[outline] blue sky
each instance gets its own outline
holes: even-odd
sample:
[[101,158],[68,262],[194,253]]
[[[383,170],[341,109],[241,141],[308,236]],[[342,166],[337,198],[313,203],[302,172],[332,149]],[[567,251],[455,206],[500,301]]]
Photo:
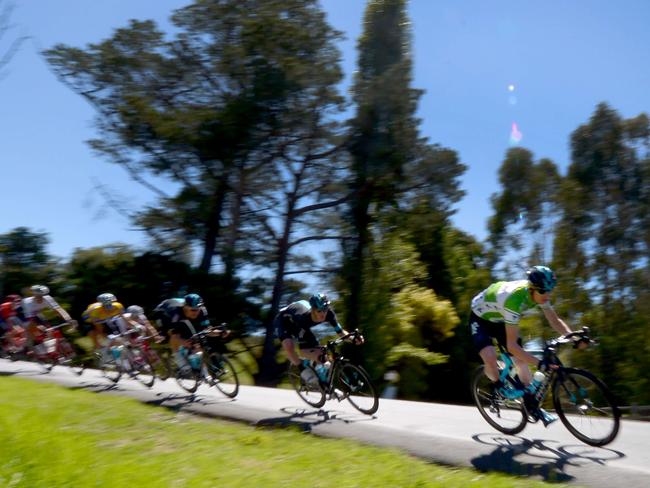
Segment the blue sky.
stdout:
[[[491,211],[488,197],[497,190],[497,171],[508,147],[513,121],[523,135],[519,145],[532,150],[536,158],[551,157],[563,170],[569,162],[569,134],[589,118],[598,102],[606,101],[627,118],[650,110],[650,1],[556,0],[534,1],[468,0],[411,0],[409,10],[412,22],[414,59],[414,87],[426,90],[419,107],[422,133],[432,141],[457,151],[468,169],[461,182],[468,195],[460,202],[454,223],[482,240],[486,235],[486,223]],[[84,141],[94,137],[92,107],[58,81],[37,52],[60,42],[79,47],[104,39],[132,18],[153,20],[166,27],[171,11],[189,3],[181,0],[55,0],[15,0],[12,34],[32,36],[5,70],[0,82],[0,164],[2,178],[0,234],[20,225],[51,234],[50,253],[66,258],[76,246],[84,248],[118,242],[144,247],[146,241],[142,233],[133,230],[127,220],[107,207],[93,187],[95,181],[109,185],[120,199],[135,207],[153,200],[147,191],[131,181],[122,169],[94,156]],[[340,44],[348,84],[356,64],[356,41],[361,31],[365,0],[322,0],[331,25],[345,33],[348,39]],[[0,54],[8,45],[7,35],[0,42]]]

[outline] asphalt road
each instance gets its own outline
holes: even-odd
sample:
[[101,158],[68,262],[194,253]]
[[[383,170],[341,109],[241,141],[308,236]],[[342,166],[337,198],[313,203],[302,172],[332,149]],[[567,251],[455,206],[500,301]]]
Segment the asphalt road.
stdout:
[[425,459],[448,465],[473,467],[482,470],[494,470],[557,482],[574,483],[579,486],[642,488],[650,488],[650,422],[624,421],[617,439],[607,447],[597,448],[583,444],[572,436],[559,421],[544,429],[541,423],[528,425],[518,436],[506,436],[492,429],[482,418],[475,407],[381,399],[378,412],[372,416],[361,415],[346,402],[328,401],[322,409],[310,408],[291,390],[242,386],[236,399],[229,399],[215,389],[202,385],[194,396],[187,394],[173,380],[159,381],[150,389],[131,379],[123,379],[115,386],[94,370],[87,370],[79,377],[62,367],[55,367],[51,373],[44,374],[38,365],[25,362],[12,362],[0,359],[0,375],[14,375],[103,393],[129,396],[150,404],[199,415],[232,419],[260,426],[278,426],[293,425],[320,436],[351,438],[365,443],[398,448]]

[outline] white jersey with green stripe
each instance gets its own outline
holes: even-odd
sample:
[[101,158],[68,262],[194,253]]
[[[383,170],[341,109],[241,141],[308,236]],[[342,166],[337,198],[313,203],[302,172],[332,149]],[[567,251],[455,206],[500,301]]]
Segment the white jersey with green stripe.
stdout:
[[518,325],[518,324],[523,313],[536,307],[537,305],[532,299],[529,292],[527,279],[518,281],[502,282],[497,282],[491,285],[473,298],[471,306],[472,312],[479,317],[492,322],[504,322],[509,325]]

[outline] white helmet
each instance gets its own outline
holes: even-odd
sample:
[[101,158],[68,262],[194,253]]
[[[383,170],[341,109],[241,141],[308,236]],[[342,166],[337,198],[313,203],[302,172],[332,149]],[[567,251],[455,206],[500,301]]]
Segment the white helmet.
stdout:
[[135,315],[135,316],[144,315],[144,309],[141,307],[137,305],[130,305],[126,310],[126,312]]
[[31,293],[35,296],[41,296],[48,295],[50,291],[48,287],[43,285],[33,285],[30,289]]
[[103,305],[107,307],[113,306],[112,305],[112,303],[117,301],[116,296],[110,293],[103,293],[97,296],[97,301],[101,303]]

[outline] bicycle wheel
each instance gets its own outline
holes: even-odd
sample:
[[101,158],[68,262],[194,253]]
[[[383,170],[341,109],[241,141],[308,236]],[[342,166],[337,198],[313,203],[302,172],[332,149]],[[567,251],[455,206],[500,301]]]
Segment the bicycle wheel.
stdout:
[[72,345],[65,339],[59,339],[58,350],[60,360],[60,364],[70,367],[73,372],[78,375],[82,374],[85,368],[83,358],[76,353]]
[[498,395],[494,395],[492,382],[484,373],[484,367],[480,366],[474,375],[471,386],[472,395],[479,412],[490,425],[502,433],[512,435],[519,433],[525,428],[528,418],[522,398],[514,399],[506,399]]
[[553,385],[553,402],[557,413],[565,427],[578,439],[591,446],[603,446],[613,441],[617,435],[620,427],[620,412],[611,393],[604,383],[588,371],[571,368],[566,368],[557,375]]
[[95,361],[98,369],[101,371],[102,375],[112,382],[117,383],[121,377],[123,372],[118,360],[108,351],[99,351],[95,353]]
[[53,355],[49,354],[42,355],[36,355],[36,361],[42,368],[44,373],[48,373],[52,371],[53,367],[57,364],[57,360]]
[[153,366],[145,353],[138,347],[130,349],[129,354],[129,361],[133,375],[140,383],[147,387],[152,387],[155,381],[155,374]]
[[297,366],[290,364],[288,375],[291,383],[300,398],[312,407],[319,408],[323,406],[326,400],[325,392],[318,382],[316,372],[311,366],[307,366],[313,373],[312,378],[316,379],[316,381],[307,381],[302,377],[301,372]]
[[43,369],[44,373],[48,373],[52,371],[53,367],[57,364],[57,361],[55,352],[48,352],[47,346],[44,341],[43,343],[35,345],[33,349],[33,356],[35,360]]
[[195,370],[188,365],[182,367],[178,367],[178,365],[175,365],[174,375],[177,382],[179,386],[189,393],[193,393],[197,390],[201,380],[201,370]]
[[348,362],[344,362],[338,367],[335,383],[335,388],[339,388],[352,406],[361,412],[368,415],[374,414],[377,410],[379,405],[379,396],[368,374],[362,367]]
[[167,380],[171,375],[171,366],[170,361],[169,354],[163,353],[158,354],[155,350],[151,349],[147,352],[149,360],[152,365],[154,369],[155,374],[157,378],[163,381]]
[[233,398],[238,394],[239,388],[239,380],[235,369],[231,361],[225,355],[218,353],[212,353],[206,360],[207,372],[208,372],[210,384],[217,387],[224,395]]

